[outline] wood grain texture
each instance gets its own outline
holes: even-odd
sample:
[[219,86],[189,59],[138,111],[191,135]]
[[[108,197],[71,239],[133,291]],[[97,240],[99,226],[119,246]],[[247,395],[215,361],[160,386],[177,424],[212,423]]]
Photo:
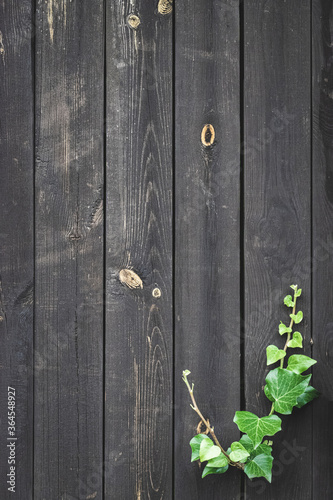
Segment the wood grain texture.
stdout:
[[313,5],[313,107],[313,342],[313,357],[319,361],[314,368],[314,384],[323,395],[315,403],[313,409],[314,424],[313,429],[313,444],[314,448],[313,465],[313,498],[328,498],[332,496],[333,486],[332,470],[333,460],[331,445],[333,438],[332,422],[333,400],[333,298],[332,283],[333,261],[333,241],[332,237],[333,217],[333,65],[333,37],[332,33],[333,21],[333,0],[314,0]]
[[[283,305],[283,297],[290,293],[289,284],[296,283],[304,290],[298,306],[304,311],[305,319],[300,328],[304,338],[304,353],[310,354],[311,318],[311,157],[310,114],[310,3],[306,0],[298,2],[279,1],[249,1],[244,3],[244,130],[245,250],[245,387],[246,409],[262,416],[269,413],[270,405],[262,390],[267,370],[264,365],[266,358],[266,348],[270,343],[283,347],[285,340],[279,337],[278,326],[280,320],[288,321],[289,310]],[[282,431],[274,440],[274,453],[273,480],[270,486],[263,479],[246,483],[246,499],[276,499],[285,497],[288,484],[288,498],[299,499],[311,499],[311,474],[312,444],[311,437],[312,411],[310,406],[283,418]]]
[[[32,5],[30,1],[0,2],[0,149],[1,153],[0,168],[1,175],[0,190],[0,336],[1,340],[0,363],[0,498],[7,499],[15,497],[30,500],[32,496],[33,381],[32,376],[33,325],[33,134],[33,79],[31,41],[33,36],[31,15]],[[15,493],[8,491],[9,456],[7,423],[8,419],[7,390],[8,386],[16,388],[16,431],[15,470],[16,482]]]
[[239,437],[238,429],[232,421],[236,410],[240,409],[240,264],[239,260],[240,226],[239,214],[240,210],[240,133],[239,14],[238,3],[231,1],[211,1],[209,8],[206,0],[199,0],[194,3],[186,0],[176,4],[175,29],[176,78],[175,87],[175,206],[176,239],[175,264],[175,465],[175,498],[187,500],[239,499],[241,475],[234,469],[221,476],[209,476],[202,481],[198,463],[190,463],[191,453],[189,441],[196,433],[198,418],[190,407],[190,397],[180,375],[185,368],[191,371],[190,380],[194,382],[196,399],[201,410],[215,428],[216,433],[226,447]]
[[[107,180],[106,265],[105,438],[105,499],[172,499],[172,378],[173,358],[172,323],[172,15],[159,15],[156,2],[136,1],[115,2],[107,0]],[[136,276],[135,283],[124,278],[124,269],[131,269]],[[157,287],[161,294],[153,292]]]
[[36,292],[35,389],[35,482],[34,499],[49,499],[96,498],[102,498],[103,420],[103,103],[104,97],[103,74],[103,1],[71,0],[58,1],[37,1],[36,52]]

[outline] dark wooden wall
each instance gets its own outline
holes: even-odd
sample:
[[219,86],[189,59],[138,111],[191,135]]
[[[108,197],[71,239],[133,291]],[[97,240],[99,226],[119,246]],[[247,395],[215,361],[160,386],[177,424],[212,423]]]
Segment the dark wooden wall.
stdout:
[[[0,462],[0,499],[41,500],[171,500],[324,500],[332,498],[333,315],[333,0],[182,0],[3,0],[0,4]],[[189,443],[198,423],[180,374],[184,368],[191,370],[198,403],[226,445],[239,436],[232,417],[239,408],[267,415],[268,404],[263,394],[266,346],[276,340],[278,322],[287,315],[280,302],[293,282],[302,287],[304,351],[319,361],[313,368],[313,384],[323,395],[308,407],[283,420],[283,431],[275,441],[273,482],[244,480],[237,469],[201,480],[197,462],[191,465]],[[7,386],[16,389],[16,494],[8,492]],[[212,124],[216,140],[210,145],[203,144],[201,134],[205,124]]]

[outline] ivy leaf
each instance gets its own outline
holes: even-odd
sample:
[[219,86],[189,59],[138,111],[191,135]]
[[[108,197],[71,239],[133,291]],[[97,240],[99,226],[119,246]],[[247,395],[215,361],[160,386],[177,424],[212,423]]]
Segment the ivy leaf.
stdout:
[[296,292],[296,297],[299,297],[301,295],[302,291],[302,289],[298,289]]
[[289,333],[293,331],[292,330],[290,327],[288,327],[280,321],[279,330],[279,334],[282,335],[285,333]]
[[301,333],[297,331],[296,330],[293,334],[293,338],[288,342],[287,347],[295,348],[300,347],[298,348],[302,348],[302,341],[303,339]]
[[294,303],[292,299],[292,296],[291,295],[287,295],[284,299],[284,304],[288,307],[294,307]]
[[228,465],[228,461],[224,454],[220,451],[220,455],[216,457],[211,459],[207,462],[207,466],[214,468],[218,468],[227,466]]
[[269,400],[269,401],[273,402],[275,401],[273,397],[269,391],[269,389],[267,385],[265,385],[264,388],[264,392],[266,396]]
[[250,412],[244,411],[237,411],[233,420],[236,424],[241,432],[245,432],[249,437],[252,440],[254,448],[257,448],[262,441],[263,437],[267,435],[270,436],[281,430],[281,420],[278,416],[274,415],[268,416],[261,418],[254,414]]
[[297,291],[298,286],[296,285],[292,285],[289,287],[295,291]]
[[303,318],[303,312],[301,311],[297,311],[299,312],[295,315],[296,314],[290,314],[290,318],[296,323],[294,324],[297,324],[301,322]]
[[277,349],[279,348],[273,345],[271,345],[266,348],[267,361],[267,365],[273,364],[286,356],[286,352],[283,350]]
[[266,454],[260,454],[250,461],[245,465],[244,471],[250,479],[257,477],[264,477],[269,482],[271,482],[272,476],[272,469],[273,457]]
[[246,450],[251,454],[251,453],[254,449],[254,446],[252,441],[247,434],[243,434],[239,441]]
[[238,462],[243,460],[250,456],[250,454],[243,445],[239,442],[233,442],[231,445],[231,449],[232,451],[230,455],[230,459],[235,462]]
[[220,474],[225,473],[228,469],[228,465],[224,467],[218,468],[213,467],[209,467],[207,464],[206,467],[204,469],[202,474],[202,478],[210,474]]
[[[297,405],[297,399],[305,390],[309,383],[311,375],[305,377],[288,370],[280,368],[276,368],[268,373],[266,380],[268,393],[274,399],[274,410],[279,413],[284,414],[291,414],[293,407]],[[265,393],[267,395],[266,390]]]
[[302,373],[313,365],[317,363],[317,361],[316,361],[311,358],[304,355],[293,355],[289,357],[287,369],[297,374],[301,374]]
[[272,451],[272,441],[265,441],[258,446],[254,451],[254,448],[253,443],[247,434],[243,434],[239,441],[248,452],[250,455],[250,459],[252,459],[256,456],[264,453],[265,454],[271,455]]
[[[261,443],[255,451],[255,456],[258,455],[263,454],[270,455],[271,457],[272,451],[272,447],[269,445],[265,443]],[[253,458],[252,454],[251,457],[252,458]]]
[[219,447],[215,445],[214,444],[211,439],[207,440],[205,439],[201,441],[199,456],[201,462],[207,461],[220,455],[221,451]]
[[303,394],[300,395],[297,399],[297,407],[300,408],[304,406],[308,403],[312,401],[314,399],[320,396],[320,393],[314,387],[310,386],[308,386],[305,390]]
[[204,439],[208,440],[213,444],[214,444],[210,438],[207,435],[203,434],[198,434],[191,439],[190,444],[192,451],[191,462],[195,461],[200,459],[200,446],[202,442]]

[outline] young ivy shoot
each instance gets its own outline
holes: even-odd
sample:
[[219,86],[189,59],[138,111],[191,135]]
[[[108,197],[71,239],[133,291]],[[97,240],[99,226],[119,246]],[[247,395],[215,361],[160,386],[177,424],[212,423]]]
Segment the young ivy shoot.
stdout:
[[188,380],[189,370],[184,370],[182,378],[188,389],[192,402],[191,407],[199,416],[201,420],[199,429],[203,423],[207,432],[198,434],[191,439],[190,444],[192,451],[191,461],[207,462],[202,473],[202,477],[212,474],[221,474],[226,472],[230,465],[240,469],[250,478],[263,477],[271,483],[273,462],[272,449],[272,441],[267,439],[281,430],[281,419],[276,413],[287,415],[291,414],[294,407],[300,408],[319,396],[319,392],[310,385],[311,374],[303,375],[316,361],[306,355],[292,354],[288,359],[286,369],[284,364],[288,348],[302,348],[303,339],[301,333],[294,330],[294,326],[300,324],[303,318],[303,311],[297,311],[296,307],[297,299],[301,296],[302,290],[295,285],[290,285],[294,295],[287,295],[284,299],[284,304],[291,309],[290,322],[288,326],[281,321],[278,330],[280,335],[286,339],[283,349],[271,344],[266,348],[267,365],[279,364],[267,374],[264,390],[265,395],[271,403],[271,408],[269,414],[260,418],[253,413],[246,411],[237,411],[233,420],[243,434],[239,441],[233,442],[227,450],[220,444],[208,419],[204,418],[196,403],[193,392],[194,384],[190,385]]

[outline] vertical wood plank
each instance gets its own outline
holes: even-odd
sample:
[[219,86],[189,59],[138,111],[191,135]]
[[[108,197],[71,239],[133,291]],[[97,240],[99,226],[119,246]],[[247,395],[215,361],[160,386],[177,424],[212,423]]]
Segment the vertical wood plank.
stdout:
[[[240,409],[240,257],[239,252],[240,222],[239,218],[240,208],[240,132],[239,13],[238,2],[213,0],[209,5],[205,0],[193,2],[186,0],[176,4],[175,30],[176,76],[175,99],[175,209],[176,235],[175,272],[175,498],[196,500],[239,499],[241,479],[240,472],[232,468],[224,475],[209,476],[202,481],[198,463],[190,463],[191,452],[189,442],[196,433],[198,418],[190,407],[189,395],[181,377],[183,369],[191,370],[190,378],[195,384],[195,393],[200,409],[215,428],[216,433],[226,447],[239,436],[238,429],[232,421],[236,410]],[[206,123],[214,128],[203,130]]]
[[314,448],[313,463],[313,498],[331,498],[333,489],[333,480],[332,476],[333,458],[331,447],[333,439],[332,421],[333,403],[333,318],[332,314],[333,306],[332,276],[333,270],[333,240],[332,236],[333,216],[333,104],[332,96],[333,86],[333,45],[332,28],[333,0],[314,0],[313,5],[313,127],[313,343],[313,357],[319,361],[314,368],[314,385],[323,395],[313,404],[313,444]]
[[106,270],[105,441],[105,498],[112,499],[172,499],[172,378],[173,356],[172,329],[172,24],[171,1],[164,14],[157,11],[158,2],[132,1],[115,2],[107,0],[107,166]]
[[[32,360],[33,338],[33,182],[33,92],[32,43],[33,34],[32,19],[32,3],[28,1],[15,0],[11,2],[0,2],[0,147],[1,153],[0,214],[0,336],[1,340],[0,361],[0,493],[1,499],[18,498],[32,499],[32,461],[33,397]],[[8,407],[8,386],[15,388],[15,430],[8,430],[8,412],[13,406]],[[15,482],[10,484],[11,478],[6,475],[10,473],[10,467],[15,467]]]
[[102,498],[103,418],[103,104],[104,97],[103,74],[103,2],[84,0],[41,1],[37,1],[36,77],[36,326],[35,379],[35,498]]
[[[269,413],[270,405],[262,390],[267,372],[265,348],[270,344],[284,346],[284,340],[278,336],[278,325],[281,320],[287,322],[289,311],[283,304],[283,297],[290,293],[289,284],[296,283],[304,290],[298,306],[304,311],[305,321],[299,326],[304,338],[304,354],[310,354],[311,322],[311,151],[310,122],[310,2],[303,0],[299,2],[269,1],[244,2],[244,139],[243,152],[245,156],[244,182],[245,190],[245,387],[246,409],[257,414],[261,417]],[[282,432],[275,436],[273,452],[275,458],[272,485],[261,479],[246,483],[246,499],[274,499],[285,497],[288,484],[288,498],[299,499],[310,499],[312,483],[312,440],[311,435],[312,409],[307,407],[299,411],[295,409],[291,416],[283,417]]]

